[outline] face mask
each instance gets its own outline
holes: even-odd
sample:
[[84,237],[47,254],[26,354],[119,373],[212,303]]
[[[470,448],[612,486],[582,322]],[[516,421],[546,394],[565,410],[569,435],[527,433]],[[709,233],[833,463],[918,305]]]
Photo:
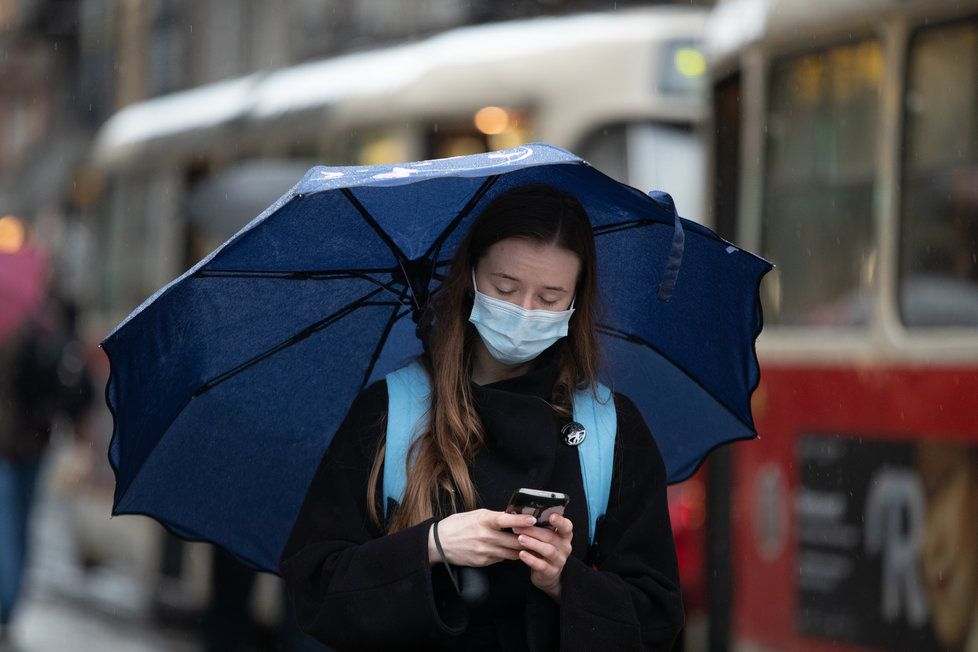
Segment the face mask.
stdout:
[[472,310],[469,319],[475,326],[492,357],[503,364],[514,365],[532,360],[562,337],[567,336],[569,320],[574,311],[574,299],[570,308],[564,311],[528,310],[512,303],[488,296],[478,291],[473,270],[473,286],[475,294]]

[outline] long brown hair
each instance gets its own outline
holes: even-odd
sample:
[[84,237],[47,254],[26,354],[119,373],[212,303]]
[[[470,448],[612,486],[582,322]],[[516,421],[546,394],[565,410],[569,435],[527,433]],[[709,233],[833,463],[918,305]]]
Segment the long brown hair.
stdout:
[[[495,197],[475,220],[456,251],[448,275],[432,297],[418,325],[427,353],[420,359],[432,382],[432,397],[428,428],[413,442],[408,455],[407,485],[401,504],[386,527],[390,534],[435,516],[442,516],[440,497],[447,496],[452,511],[476,509],[477,495],[467,469],[484,442],[484,426],[474,407],[470,382],[473,346],[479,335],[468,319],[473,303],[471,272],[492,244],[508,238],[521,238],[541,244],[558,246],[576,254],[581,263],[576,286],[575,311],[570,319],[567,336],[558,341],[559,373],[550,397],[553,408],[564,415],[571,415],[571,395],[576,389],[595,385],[598,362],[598,348],[594,325],[597,296],[595,244],[586,211],[574,196],[545,184],[530,184],[510,189]],[[382,521],[374,501],[384,456],[384,445],[379,446],[368,481],[367,502],[371,519],[380,528]]]

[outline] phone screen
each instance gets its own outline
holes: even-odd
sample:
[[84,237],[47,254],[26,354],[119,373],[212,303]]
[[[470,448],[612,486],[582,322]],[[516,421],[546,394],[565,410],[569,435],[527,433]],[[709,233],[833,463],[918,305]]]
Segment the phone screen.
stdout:
[[530,514],[536,518],[536,525],[542,527],[550,527],[549,520],[550,514],[554,513],[563,514],[566,506],[569,502],[569,496],[559,492],[521,488],[514,491],[505,510],[507,513]]

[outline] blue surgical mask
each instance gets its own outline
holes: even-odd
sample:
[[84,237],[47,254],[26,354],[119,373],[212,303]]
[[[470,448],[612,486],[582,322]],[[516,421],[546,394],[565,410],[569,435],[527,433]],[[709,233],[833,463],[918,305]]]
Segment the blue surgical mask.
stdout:
[[474,324],[492,357],[503,364],[512,365],[521,364],[533,359],[561,338],[567,335],[569,320],[574,311],[574,299],[570,308],[564,311],[532,310],[486,295],[477,290],[474,269],[472,274],[475,296],[469,320]]

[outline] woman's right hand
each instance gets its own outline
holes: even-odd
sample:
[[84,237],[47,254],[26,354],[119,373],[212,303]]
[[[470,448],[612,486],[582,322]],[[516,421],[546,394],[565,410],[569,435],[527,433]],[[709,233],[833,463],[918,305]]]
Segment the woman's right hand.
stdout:
[[[457,513],[438,521],[439,540],[447,560],[450,564],[464,566],[481,567],[490,565],[506,559],[517,560],[522,546],[518,543],[517,535],[503,529],[533,525],[536,521],[532,515],[511,514],[483,509],[477,509],[472,511]],[[429,529],[428,542],[429,560],[432,565],[441,561],[434,540],[433,526]]]

